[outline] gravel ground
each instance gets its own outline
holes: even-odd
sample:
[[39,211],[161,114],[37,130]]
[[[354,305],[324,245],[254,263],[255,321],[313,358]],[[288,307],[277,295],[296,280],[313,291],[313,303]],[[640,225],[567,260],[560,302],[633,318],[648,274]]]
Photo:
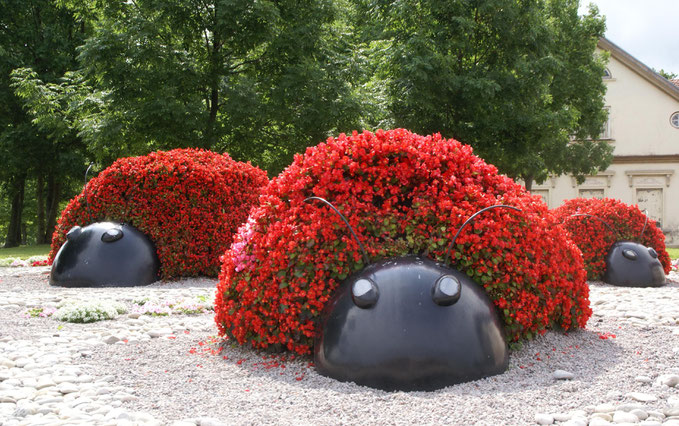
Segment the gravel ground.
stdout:
[[679,426],[679,273],[671,273],[669,285],[658,289],[616,287],[594,282],[590,284],[594,314],[585,330],[570,333],[550,332],[512,352],[508,371],[502,375],[450,387],[434,392],[384,392],[316,375],[309,358],[274,357],[228,345],[219,345],[211,312],[195,315],[145,316],[122,314],[114,320],[84,324],[63,323],[53,318],[25,318],[23,314],[29,307],[55,306],[66,301],[99,299],[115,300],[130,307],[135,299],[145,296],[161,300],[214,295],[215,280],[195,279],[128,289],[66,289],[47,286],[48,267],[0,269],[0,424],[165,424],[188,425],[241,424],[537,424],[602,425],[610,422]]

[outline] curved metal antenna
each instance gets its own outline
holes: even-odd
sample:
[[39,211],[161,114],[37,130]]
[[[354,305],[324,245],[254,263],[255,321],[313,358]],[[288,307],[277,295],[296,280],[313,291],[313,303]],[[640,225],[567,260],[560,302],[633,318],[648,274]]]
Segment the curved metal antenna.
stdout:
[[88,214],[90,221],[93,221],[89,203],[87,193],[87,182],[88,184],[87,176],[90,170],[93,166],[93,162],[92,164],[91,162],[85,173],[85,181],[84,190],[83,190],[85,198]]
[[326,200],[320,197],[313,196],[305,199],[304,202],[308,202],[310,200],[318,200],[324,203],[334,210],[337,213],[347,226],[355,240],[358,244],[360,249],[361,250],[365,265],[370,264],[370,261],[366,253],[365,249],[363,245],[358,238],[353,229],[346,218],[336,207]]
[[451,250],[456,240],[463,229],[467,225],[479,215],[486,211],[496,208],[507,208],[522,212],[522,210],[512,206],[504,205],[493,205],[480,210],[475,213],[464,222],[458,230],[456,234],[451,242],[448,247],[446,251],[444,259],[448,259]]
[[596,216],[587,214],[574,214],[570,216],[569,217],[569,218],[576,217],[590,217],[596,219],[602,223],[614,234],[616,238],[618,237],[618,233],[606,222],[602,219]]
[[645,221],[642,229],[640,233],[638,238],[641,239],[646,228],[648,221],[649,217],[648,219],[647,209],[645,209],[641,212],[645,215]]

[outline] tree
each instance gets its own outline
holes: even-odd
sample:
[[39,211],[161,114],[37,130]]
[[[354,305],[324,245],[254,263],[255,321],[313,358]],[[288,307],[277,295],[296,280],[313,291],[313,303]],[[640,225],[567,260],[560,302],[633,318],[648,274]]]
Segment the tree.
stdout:
[[0,171],[0,183],[10,204],[9,221],[5,246],[9,247],[18,245],[22,240],[22,220],[27,180],[35,179],[37,184],[39,234],[37,240],[43,242],[51,237],[51,228],[55,222],[57,205],[60,198],[59,175],[64,173],[64,163],[59,160],[61,153],[50,138],[32,123],[32,117],[23,108],[21,100],[15,95],[11,85],[10,74],[13,69],[21,67],[31,67],[44,81],[53,81],[75,65],[75,49],[82,39],[81,25],[75,21],[72,15],[48,0],[4,0],[0,9],[0,163],[4,165]]
[[107,0],[84,4],[73,0],[66,3],[79,17],[91,23],[93,32],[83,45],[80,60],[82,74],[100,101],[99,109],[83,116],[78,123],[79,132],[104,164],[122,155],[142,154],[154,149],[196,146],[227,151],[238,159],[247,159],[275,171],[282,169],[296,151],[358,121],[358,104],[353,101],[345,58],[351,50],[338,32],[337,5],[327,0],[301,2],[293,0],[192,0],[182,1],[134,0],[126,2]]
[[654,71],[660,75],[668,80],[672,80],[678,78],[679,76],[678,74],[669,71],[665,71],[665,70],[661,68],[662,69],[658,70],[653,69],[653,71]]
[[577,15],[578,2],[574,0],[487,0],[467,1],[419,0],[410,2],[381,1],[372,6],[363,4],[376,18],[374,25],[383,23],[380,37],[392,45],[388,58],[388,75],[386,83],[391,101],[391,111],[397,125],[424,133],[438,132],[471,144],[480,155],[511,177],[522,178],[529,190],[533,181],[543,181],[550,174],[573,173],[581,177],[607,165],[611,159],[611,148],[603,141],[595,141],[607,117],[603,107],[604,84],[601,79],[604,69],[604,58],[594,54],[598,38],[603,35],[604,23],[595,8],[584,18]]
[[45,152],[40,157],[50,157],[49,162],[38,167],[35,192],[37,200],[37,219],[36,242],[40,245],[51,241],[59,208],[59,203],[62,193],[68,186],[69,177],[75,176],[80,177],[80,172],[86,156],[83,142],[77,133],[77,114],[83,111],[88,103],[89,88],[82,84],[82,80],[77,74],[67,73],[65,77],[54,83],[43,82],[37,73],[30,68],[19,68],[12,71],[11,75],[12,87],[18,97],[22,99],[24,108],[33,119],[31,124],[42,133],[44,139],[41,146]]

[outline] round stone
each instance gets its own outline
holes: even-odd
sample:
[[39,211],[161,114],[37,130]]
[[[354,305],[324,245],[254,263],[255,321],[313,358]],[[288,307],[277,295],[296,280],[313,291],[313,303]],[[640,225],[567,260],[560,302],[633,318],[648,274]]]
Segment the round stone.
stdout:
[[554,419],[552,415],[543,413],[539,413],[535,415],[535,422],[541,425],[550,425],[554,423]]
[[558,380],[571,380],[574,378],[574,374],[564,370],[555,370],[552,374],[553,379]]
[[639,421],[638,417],[631,413],[622,411],[616,411],[613,415],[613,421],[616,423],[638,423]]
[[645,393],[637,392],[632,392],[628,394],[627,395],[627,396],[637,401],[646,403],[653,402],[657,401],[657,397],[653,395]]

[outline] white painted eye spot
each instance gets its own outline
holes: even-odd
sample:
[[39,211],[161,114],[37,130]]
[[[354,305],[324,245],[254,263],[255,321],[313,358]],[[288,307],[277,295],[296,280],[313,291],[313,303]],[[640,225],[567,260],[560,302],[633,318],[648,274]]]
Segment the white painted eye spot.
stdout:
[[353,287],[353,293],[355,297],[360,297],[365,295],[372,290],[372,283],[369,281],[365,279],[358,279],[360,280],[356,281]]
[[117,241],[123,237],[123,233],[122,230],[115,228],[105,231],[102,235],[101,240],[108,243]]
[[638,256],[636,252],[634,250],[630,249],[626,249],[622,251],[624,257],[630,260],[636,260]]
[[368,279],[359,279],[355,282],[354,282],[351,289],[353,302],[360,308],[365,309],[370,308],[376,304],[379,297],[379,289],[375,283]]
[[455,277],[451,275],[444,275],[437,280],[432,290],[432,298],[435,303],[441,306],[451,306],[459,300],[461,293],[461,282]]
[[440,281],[439,287],[441,292],[449,296],[452,296],[460,292],[460,284],[458,280],[453,277],[449,276],[444,276]]

